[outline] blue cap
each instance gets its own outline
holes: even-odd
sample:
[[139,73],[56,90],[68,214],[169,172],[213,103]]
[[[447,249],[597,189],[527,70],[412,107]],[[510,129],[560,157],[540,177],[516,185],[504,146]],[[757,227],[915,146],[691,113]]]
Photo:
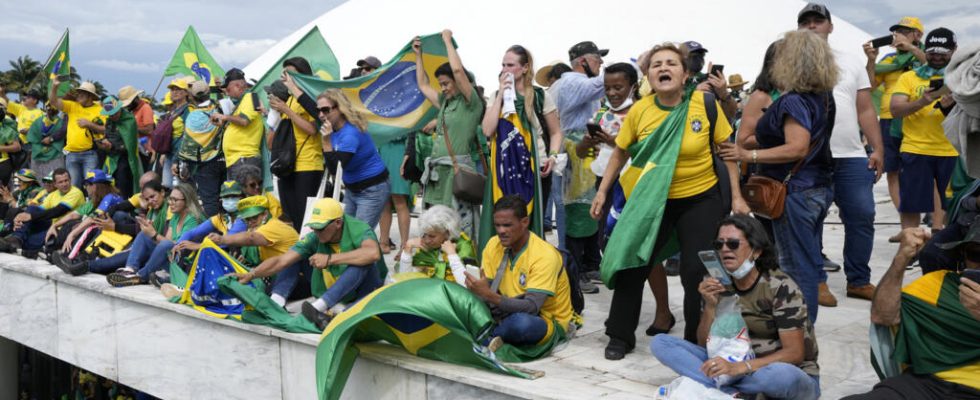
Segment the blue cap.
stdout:
[[688,41],[683,43],[683,45],[687,48],[688,52],[689,53],[699,52],[698,51],[708,52],[708,50],[702,46],[699,42],[693,41]]
[[86,173],[84,181],[86,184],[103,183],[112,183],[113,181],[111,177],[104,171],[100,169],[96,169],[90,171]]

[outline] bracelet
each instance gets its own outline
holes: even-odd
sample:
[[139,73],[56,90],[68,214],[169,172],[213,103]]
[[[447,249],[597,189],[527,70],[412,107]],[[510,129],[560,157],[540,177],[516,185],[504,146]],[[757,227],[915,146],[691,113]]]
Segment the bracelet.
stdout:
[[747,369],[747,375],[752,373],[753,371],[752,367],[748,360],[743,360],[743,363],[746,365]]
[[752,150],[752,154],[751,152],[752,158],[752,163],[755,164],[757,163],[757,150]]

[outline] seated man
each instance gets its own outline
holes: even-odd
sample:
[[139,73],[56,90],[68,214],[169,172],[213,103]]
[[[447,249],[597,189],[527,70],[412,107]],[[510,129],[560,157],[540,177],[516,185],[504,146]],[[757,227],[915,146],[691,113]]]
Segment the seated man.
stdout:
[[976,278],[980,269],[980,224],[975,223],[962,241],[946,243],[941,247],[961,253],[965,261],[960,273],[944,269],[925,274],[903,288],[902,284],[907,263],[924,244],[929,235],[921,228],[904,229],[900,234],[900,247],[888,270],[881,280],[872,301],[871,318],[872,323],[897,329],[894,352],[891,361],[907,367],[902,374],[881,381],[868,393],[847,397],[847,399],[949,399],[980,398],[980,323],[980,278]]
[[56,190],[46,197],[40,206],[30,206],[14,218],[14,232],[0,241],[0,252],[10,253],[22,248],[27,257],[35,256],[44,243],[45,234],[52,223],[82,205],[85,200],[84,194],[78,188],[71,185],[71,178],[67,169],[59,168],[53,172]]
[[[245,198],[238,202],[238,209],[237,213],[239,221],[244,221],[247,227],[247,231],[238,233],[229,232],[224,234],[211,233],[208,237],[218,246],[244,247],[249,246],[257,247],[259,259],[263,261],[286,254],[298,241],[299,235],[292,226],[272,216],[268,199],[263,195],[258,195]],[[299,273],[302,266],[302,259],[277,274],[270,298],[280,306],[284,306],[299,278]]]
[[563,267],[561,255],[553,246],[529,230],[529,221],[526,204],[518,195],[504,196],[495,203],[493,213],[493,223],[497,236],[490,239],[483,251],[481,277],[476,277],[467,273],[466,286],[488,304],[498,324],[491,335],[501,338],[505,343],[516,345],[531,345],[548,341],[558,328],[567,333],[573,315],[568,277]]
[[323,330],[332,318],[327,311],[342,302],[349,303],[358,300],[381,286],[387,270],[381,255],[379,243],[373,230],[366,223],[344,213],[340,203],[328,197],[318,201],[313,207],[307,224],[313,231],[305,236],[283,255],[267,259],[250,272],[238,275],[239,282],[245,284],[255,278],[270,276],[301,261],[308,260],[309,266],[323,271],[311,275],[311,290],[318,299],[313,302],[303,302],[302,315]]

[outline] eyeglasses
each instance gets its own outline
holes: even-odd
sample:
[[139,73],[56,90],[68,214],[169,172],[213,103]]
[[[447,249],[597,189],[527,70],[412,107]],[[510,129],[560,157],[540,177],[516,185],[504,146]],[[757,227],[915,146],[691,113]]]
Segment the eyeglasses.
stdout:
[[168,198],[169,201],[173,202],[186,201],[184,200],[186,199],[182,198],[173,197],[172,196]]
[[319,112],[324,114],[328,114],[336,107],[324,106],[326,107],[321,107],[317,108]]
[[736,250],[739,248],[741,241],[740,239],[717,239],[713,242],[713,246],[716,251],[720,251],[726,246],[731,250]]

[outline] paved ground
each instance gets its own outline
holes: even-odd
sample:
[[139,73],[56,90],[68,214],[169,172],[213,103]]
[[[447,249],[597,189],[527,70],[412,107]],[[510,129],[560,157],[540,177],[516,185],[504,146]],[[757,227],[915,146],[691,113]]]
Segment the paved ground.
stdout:
[[[603,331],[603,324],[611,298],[611,292],[603,287],[598,294],[586,295],[585,325],[571,344],[555,353],[551,358],[532,363],[531,367],[544,369],[549,374],[568,374],[599,385],[610,385],[638,395],[653,396],[651,388],[668,382],[677,376],[651,356],[644,330],[653,321],[654,301],[650,292],[646,292],[643,312],[637,332],[638,348],[623,360],[614,362],[603,359],[603,349],[607,341]],[[870,301],[845,298],[846,279],[842,271],[829,274],[828,284],[840,303],[836,308],[821,308],[816,326],[823,398],[836,399],[846,395],[867,391],[878,381],[869,361],[868,337]],[[872,282],[877,283],[889,265],[898,245],[888,243],[887,239],[899,231],[898,215],[888,199],[885,179],[874,186],[877,214],[874,252],[871,259]],[[844,231],[838,217],[838,210],[833,206],[827,220],[824,233],[824,250],[829,258],[843,265],[842,249],[844,242]],[[683,291],[678,277],[669,277],[670,307],[678,323],[670,333],[681,337],[685,323],[681,307]],[[906,282],[921,276],[917,268],[906,274]],[[547,237],[554,244],[556,238],[550,233]],[[394,230],[391,237],[398,237]],[[391,262],[393,253],[387,256]]]

